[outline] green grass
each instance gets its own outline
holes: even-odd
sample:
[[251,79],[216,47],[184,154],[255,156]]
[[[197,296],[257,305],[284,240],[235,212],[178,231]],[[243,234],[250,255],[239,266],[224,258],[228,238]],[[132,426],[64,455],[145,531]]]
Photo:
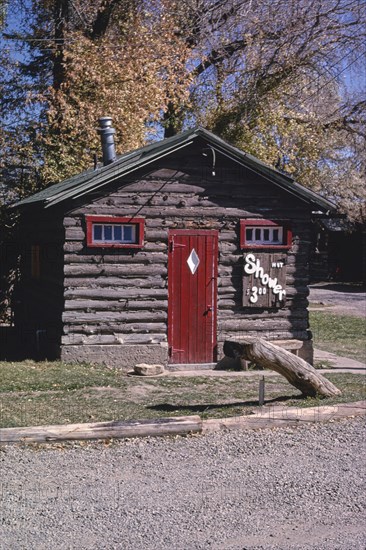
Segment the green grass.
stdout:
[[310,313],[310,327],[313,334],[314,344],[316,348],[334,353],[337,355],[352,358],[362,362],[366,363],[366,326],[365,319],[351,316],[341,315],[336,315],[324,312],[314,311]]
[[[203,418],[217,418],[247,414],[258,409],[258,389],[261,372],[252,377],[239,376],[231,377],[173,377],[147,378],[127,376],[120,371],[87,365],[68,365],[60,363],[37,363],[26,361],[22,363],[0,363],[0,427],[8,427],[86,422],[136,419],[199,414]],[[365,378],[361,375],[331,373],[326,376],[342,389],[343,395],[339,398],[325,400],[305,398],[281,376],[266,377],[265,394],[267,403],[278,403],[283,405],[310,406],[365,399]]]
[[0,362],[0,371],[1,375],[0,392],[23,391],[40,391],[53,390],[68,391],[81,388],[97,386],[104,386],[125,387],[126,382],[126,378],[120,370],[107,368],[99,366],[93,366],[85,363],[77,364],[67,364],[60,362],[38,362],[28,360],[21,362]]
[[[86,364],[66,364],[59,362],[35,362],[29,360],[17,363],[0,362],[0,427],[7,427],[134,419],[199,414],[204,418],[216,418],[247,414],[258,409],[258,386],[263,372],[259,371],[254,377],[185,377],[168,377],[147,378],[127,376],[120,370]],[[310,312],[311,328],[316,346],[321,349],[366,362],[365,324],[363,319],[347,316],[338,316],[325,312]],[[312,406],[365,399],[365,377],[360,374],[343,374],[335,372],[325,375],[343,392],[341,397],[329,399],[305,398],[281,376],[266,377],[266,403],[279,403],[291,406]]]

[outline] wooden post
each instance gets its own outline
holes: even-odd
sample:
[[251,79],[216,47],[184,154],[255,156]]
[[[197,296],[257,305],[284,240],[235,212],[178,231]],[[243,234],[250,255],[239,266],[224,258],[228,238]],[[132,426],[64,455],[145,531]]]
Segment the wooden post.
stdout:
[[261,380],[259,382],[259,406],[263,406],[264,405],[265,395],[265,377],[263,376]]
[[282,375],[294,386],[307,396],[312,396],[319,395],[327,397],[341,395],[341,391],[328,380],[317,372],[316,369],[302,359],[284,349],[262,339],[247,339],[241,342],[224,341],[224,354],[229,357],[234,358],[241,358],[254,362],[258,365],[275,371]]
[[250,370],[248,368],[248,361],[247,361],[244,359],[240,358],[240,362],[241,370],[246,371]]

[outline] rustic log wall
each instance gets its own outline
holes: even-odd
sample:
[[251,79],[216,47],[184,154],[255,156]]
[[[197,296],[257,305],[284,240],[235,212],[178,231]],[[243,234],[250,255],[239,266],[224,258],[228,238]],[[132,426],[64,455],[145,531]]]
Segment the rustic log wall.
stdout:
[[[168,260],[168,229],[214,229],[219,231],[218,288],[218,343],[220,353],[225,339],[235,340],[246,335],[257,335],[269,340],[294,338],[308,341],[308,249],[310,241],[309,213],[307,204],[250,171],[232,164],[222,157],[217,160],[216,177],[201,169],[202,156],[185,158],[187,168],[179,172],[172,166],[162,169],[157,166],[148,174],[140,174],[133,180],[113,189],[68,213],[64,220],[65,237],[64,252],[64,294],[65,300],[63,316],[64,334],[62,338],[63,357],[76,359],[83,345],[83,358],[88,356],[88,348],[93,357],[103,360],[106,350],[121,350],[117,364],[128,364],[132,359],[128,350],[142,350],[143,360],[149,360],[149,349],[154,360],[168,360],[167,330],[168,302],[167,264]],[[293,234],[293,246],[287,253],[287,270],[286,277],[287,295],[285,308],[277,309],[263,309],[242,308],[242,295],[244,251],[240,249],[239,220],[244,218],[289,219]],[[144,243],[142,250],[106,249],[90,249],[86,247],[85,218],[87,214],[146,217]]]

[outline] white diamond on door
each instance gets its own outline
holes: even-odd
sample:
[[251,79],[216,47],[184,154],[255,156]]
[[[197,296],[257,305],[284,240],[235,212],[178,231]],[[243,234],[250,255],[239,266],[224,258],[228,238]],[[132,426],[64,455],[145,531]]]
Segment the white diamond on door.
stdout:
[[187,260],[187,263],[190,269],[192,274],[194,274],[199,266],[200,260],[194,248],[193,248]]

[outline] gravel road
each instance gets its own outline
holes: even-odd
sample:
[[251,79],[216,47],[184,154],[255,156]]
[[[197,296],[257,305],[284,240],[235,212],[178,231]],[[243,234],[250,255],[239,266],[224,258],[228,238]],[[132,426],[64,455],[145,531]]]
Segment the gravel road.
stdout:
[[365,511],[366,478],[365,463],[365,419],[356,418],[347,420],[289,428],[268,429],[255,431],[229,431],[184,438],[125,440],[108,445],[101,443],[54,445],[50,447],[4,447],[0,452],[2,514],[0,542],[1,549],[73,549],[174,550],[213,549],[219,550],[294,549],[364,550],[366,546]]

